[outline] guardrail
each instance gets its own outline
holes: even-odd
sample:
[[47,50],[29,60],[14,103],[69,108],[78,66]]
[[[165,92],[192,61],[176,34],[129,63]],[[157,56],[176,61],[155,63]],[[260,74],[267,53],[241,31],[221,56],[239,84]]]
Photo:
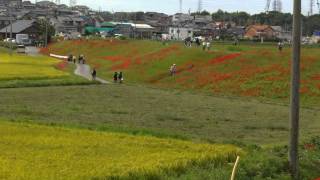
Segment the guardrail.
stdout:
[[53,54],[50,53],[50,57],[52,57],[62,59],[68,59],[68,56],[65,56]]

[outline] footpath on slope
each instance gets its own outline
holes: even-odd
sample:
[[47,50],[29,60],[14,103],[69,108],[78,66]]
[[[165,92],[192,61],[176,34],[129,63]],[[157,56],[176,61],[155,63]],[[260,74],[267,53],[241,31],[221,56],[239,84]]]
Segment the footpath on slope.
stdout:
[[[91,69],[89,65],[85,64],[76,64],[76,68],[74,72],[77,75],[89,80],[92,80]],[[98,77],[97,76],[96,81],[97,81],[103,84],[109,84],[111,83],[107,81]]]
[[[82,77],[91,81],[92,81],[91,69],[89,65],[85,64],[76,64],[76,68],[74,72],[74,74]],[[56,58],[60,59],[64,59],[64,60],[68,59],[68,56],[63,56],[54,54],[50,54],[50,56]],[[101,83],[102,84],[110,84],[110,82],[98,77],[97,76],[95,80]]]

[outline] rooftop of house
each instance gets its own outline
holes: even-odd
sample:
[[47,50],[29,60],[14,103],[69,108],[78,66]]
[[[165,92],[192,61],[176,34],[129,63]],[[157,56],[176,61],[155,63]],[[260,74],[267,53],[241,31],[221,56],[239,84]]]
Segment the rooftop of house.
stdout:
[[[19,20],[15,21],[12,25],[12,33],[19,33],[32,26],[35,22],[35,20]],[[0,33],[6,33],[11,31],[11,27],[10,25],[6,27],[4,27],[4,28],[0,30]]]
[[273,28],[271,26],[267,25],[251,25],[247,27],[247,30],[252,28],[256,30],[257,31],[263,31],[269,28]]

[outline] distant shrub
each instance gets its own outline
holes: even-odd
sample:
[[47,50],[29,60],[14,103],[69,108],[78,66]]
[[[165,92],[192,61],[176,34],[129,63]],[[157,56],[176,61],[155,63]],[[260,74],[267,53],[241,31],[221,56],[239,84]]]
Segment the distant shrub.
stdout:
[[18,48],[18,46],[17,45],[13,43],[0,41],[0,45],[1,47],[10,48],[14,49],[14,50]]

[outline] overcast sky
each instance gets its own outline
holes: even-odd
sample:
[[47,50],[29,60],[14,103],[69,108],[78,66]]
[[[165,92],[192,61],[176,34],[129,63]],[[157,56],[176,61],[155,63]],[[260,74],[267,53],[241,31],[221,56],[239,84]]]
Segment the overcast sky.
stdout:
[[[86,5],[96,10],[100,9],[105,10],[112,11],[152,11],[163,12],[169,14],[173,14],[179,11],[179,0],[77,0],[77,4]],[[211,12],[221,9],[227,11],[245,11],[254,14],[265,10],[266,0],[203,0],[203,8]],[[192,11],[196,11],[198,6],[198,0],[183,0],[183,11],[187,13],[190,8]],[[292,0],[282,0],[283,4],[283,12],[292,12]],[[308,10],[308,4],[309,0],[303,0],[303,10],[306,14]],[[62,3],[69,4],[69,0],[61,0]],[[317,8],[316,6],[314,12]]]

